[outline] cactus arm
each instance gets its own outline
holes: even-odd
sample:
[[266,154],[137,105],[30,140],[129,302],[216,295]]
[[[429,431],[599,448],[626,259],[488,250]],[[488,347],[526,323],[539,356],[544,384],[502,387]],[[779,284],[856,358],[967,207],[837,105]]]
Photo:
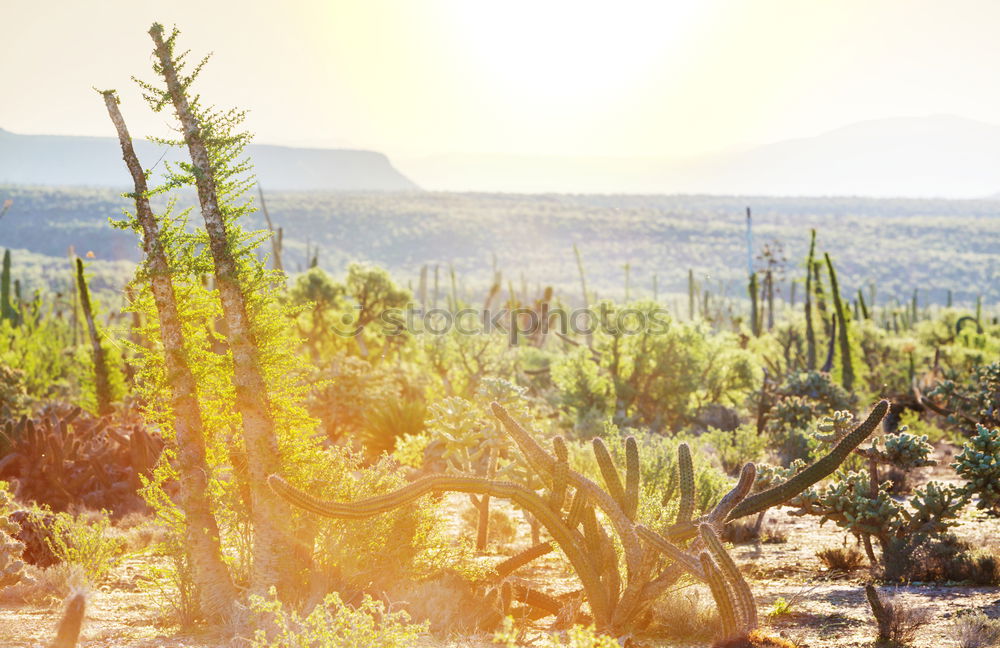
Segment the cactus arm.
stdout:
[[516,484],[467,476],[433,475],[419,479],[391,493],[372,497],[352,503],[323,501],[290,485],[279,476],[271,474],[268,479],[268,484],[274,492],[294,505],[320,516],[344,519],[358,519],[370,517],[405,505],[428,493],[449,491],[492,496],[511,500],[535,516],[551,535],[570,561],[586,592],[596,624],[600,628],[607,627],[611,619],[611,606],[596,570],[581,546],[577,543],[571,531],[536,493]]
[[695,507],[695,478],[691,453],[687,443],[681,443],[677,450],[677,463],[679,479],[680,496],[676,524],[685,524],[690,522]]
[[[734,508],[726,518],[727,522],[743,517],[755,514],[781,504],[833,473],[850,453],[876,429],[888,410],[889,402],[882,399],[871,411],[868,418],[847,435],[826,455],[784,482],[760,493],[747,497]],[[663,535],[672,541],[681,541],[695,537],[699,533],[693,524],[688,522],[675,524],[664,531]]]
[[834,472],[856,447],[872,434],[888,411],[889,404],[888,400],[881,400],[872,410],[866,420],[848,434],[826,455],[785,482],[755,495],[746,498],[732,510],[727,519],[731,521],[746,516],[751,515],[781,504]]
[[604,555],[599,532],[599,526],[592,506],[589,505],[585,507],[582,517],[583,534],[587,550],[592,559],[600,566],[599,571],[603,571],[604,563]]
[[601,437],[594,437],[592,441],[593,450],[604,481],[608,492],[623,511],[626,511],[625,500],[625,491],[620,476],[607,447],[607,446]]
[[741,632],[748,632],[756,628],[758,624],[756,604],[752,593],[735,562],[725,548],[714,528],[711,524],[702,524],[699,528],[701,538],[723,575],[734,597],[741,616],[739,623]]
[[640,466],[637,442],[633,436],[628,436],[625,441],[626,465],[625,504],[624,509],[629,518],[634,520],[638,511],[640,479]]
[[731,513],[747,496],[752,488],[756,478],[756,466],[752,463],[748,463],[743,466],[737,483],[719,502],[707,516],[708,522],[718,529],[725,523]]
[[57,635],[49,648],[74,648],[77,644],[86,610],[86,595],[81,592],[72,595],[68,602],[63,616],[57,629]]
[[737,625],[733,602],[727,588],[726,583],[721,573],[707,552],[702,552],[699,557],[707,582],[718,607],[722,624],[722,639],[728,639],[737,635]]

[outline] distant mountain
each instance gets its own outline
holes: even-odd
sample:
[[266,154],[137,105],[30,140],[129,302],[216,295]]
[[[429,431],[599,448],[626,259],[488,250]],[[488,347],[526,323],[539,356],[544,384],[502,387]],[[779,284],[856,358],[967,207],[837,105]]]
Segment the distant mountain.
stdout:
[[785,196],[842,196],[970,198],[995,195],[1000,187],[1000,126],[952,116],[886,118],[856,123],[813,137],[783,141],[742,151],[722,153],[684,161],[628,158],[570,158],[487,155],[442,155],[399,162],[401,167],[424,188],[435,190],[596,193],[670,193],[743,194]]
[[[131,184],[117,140],[112,138],[70,136],[20,135],[0,129],[0,183],[39,185],[62,185],[124,187]],[[376,152],[357,150],[296,148],[266,145],[250,145],[247,150],[253,161],[257,178],[267,190],[370,191],[411,191],[419,188],[396,169],[385,155]],[[175,149],[164,152],[164,148],[144,140],[136,140],[136,152],[145,167],[155,167],[162,156],[167,160],[180,160],[181,152]]]

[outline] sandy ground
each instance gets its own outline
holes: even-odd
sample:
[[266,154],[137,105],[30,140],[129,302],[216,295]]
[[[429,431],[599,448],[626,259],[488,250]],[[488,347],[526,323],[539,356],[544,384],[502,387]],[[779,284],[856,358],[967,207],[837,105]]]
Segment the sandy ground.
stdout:
[[[733,549],[734,556],[749,577],[765,626],[807,648],[854,648],[871,645],[874,636],[873,621],[862,589],[868,574],[865,568],[850,574],[828,572],[816,556],[818,549],[844,545],[845,535],[831,523],[819,527],[815,518],[793,517],[783,510],[768,513],[769,524],[785,536],[786,542],[744,544]],[[139,559],[130,559],[119,570],[113,583],[91,593],[81,646],[97,648],[131,647],[203,648],[226,645],[219,637],[180,632],[165,622],[168,617],[158,604],[158,596],[138,587],[138,577],[143,566]],[[927,606],[933,619],[918,635],[913,648],[956,648],[956,644],[949,634],[953,616],[964,611],[981,611],[992,617],[1000,617],[1000,588],[944,584],[914,584],[899,587],[883,586],[882,590],[893,592],[908,605]],[[20,647],[46,645],[52,638],[62,607],[6,603],[0,604],[0,646]],[[1000,522],[969,511],[956,528],[956,535],[980,546],[1000,546]],[[560,590],[574,586],[571,575],[564,571],[558,558],[553,556],[538,563],[530,577]],[[487,644],[482,637],[427,638],[426,645],[439,647],[482,646]],[[954,479],[946,468],[928,469],[921,478]],[[768,616],[779,598],[789,602],[789,612],[779,617]]]

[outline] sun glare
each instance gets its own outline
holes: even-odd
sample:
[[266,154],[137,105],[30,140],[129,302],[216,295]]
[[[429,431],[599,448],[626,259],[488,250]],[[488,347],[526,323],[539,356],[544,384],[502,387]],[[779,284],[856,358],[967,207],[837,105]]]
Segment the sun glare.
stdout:
[[631,4],[621,6],[593,3],[516,1],[504,3],[455,2],[446,7],[454,26],[449,30],[462,40],[461,52],[472,58],[481,75],[482,82],[501,89],[512,99],[560,106],[581,101],[599,102],[633,90],[645,73],[677,53],[683,41],[690,37],[693,25],[703,12],[698,3],[664,3],[652,6]]

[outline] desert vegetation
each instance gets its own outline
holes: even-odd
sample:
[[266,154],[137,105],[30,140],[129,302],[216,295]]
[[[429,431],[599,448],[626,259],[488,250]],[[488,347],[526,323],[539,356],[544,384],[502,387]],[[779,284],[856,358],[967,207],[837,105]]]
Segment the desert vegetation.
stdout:
[[[541,197],[535,209],[557,213],[531,221],[565,249],[546,265],[524,234],[497,241],[496,255],[518,261],[531,275],[506,277],[496,257],[442,264],[443,250],[421,250],[421,235],[449,227],[434,201],[485,201],[502,221],[504,196],[346,196],[328,204],[308,195],[267,197],[255,185],[241,111],[216,108],[197,88],[203,61],[185,51],[178,31],[152,25],[150,78],[138,81],[150,109],[173,123],[185,157],[158,186],[135,153],[126,118],[143,107],[122,104],[113,88],[94,94],[121,146],[127,209],[94,241],[58,231],[76,244],[70,261],[6,250],[0,285],[0,644],[68,646],[705,646],[741,648],[812,646],[980,647],[999,645],[996,588],[1000,583],[1000,331],[994,218],[986,205],[963,205],[965,218],[941,236],[946,203],[920,203],[927,216],[907,222],[904,202],[882,202],[884,237],[856,231],[849,252],[841,233],[826,232],[814,214],[757,231],[745,264],[747,237],[713,221],[735,198]],[[700,209],[693,255],[730,259],[714,283],[690,266],[659,271],[662,252],[613,272],[596,271],[628,246],[653,248],[662,237],[684,237],[677,219],[643,214]],[[636,240],[593,242],[608,206],[622,206],[617,226]],[[134,264],[107,265],[101,241],[129,242]],[[482,249],[481,232],[467,223],[451,232],[450,246]],[[956,282],[953,291],[925,284],[938,271]],[[388,270],[369,262],[380,246],[392,252]],[[858,201],[822,202],[831,213],[851,212]],[[922,250],[919,264],[891,251],[903,245]],[[799,213],[802,203],[772,201],[772,212]],[[50,200],[26,189],[11,200]],[[98,225],[64,222],[67,231]]]

